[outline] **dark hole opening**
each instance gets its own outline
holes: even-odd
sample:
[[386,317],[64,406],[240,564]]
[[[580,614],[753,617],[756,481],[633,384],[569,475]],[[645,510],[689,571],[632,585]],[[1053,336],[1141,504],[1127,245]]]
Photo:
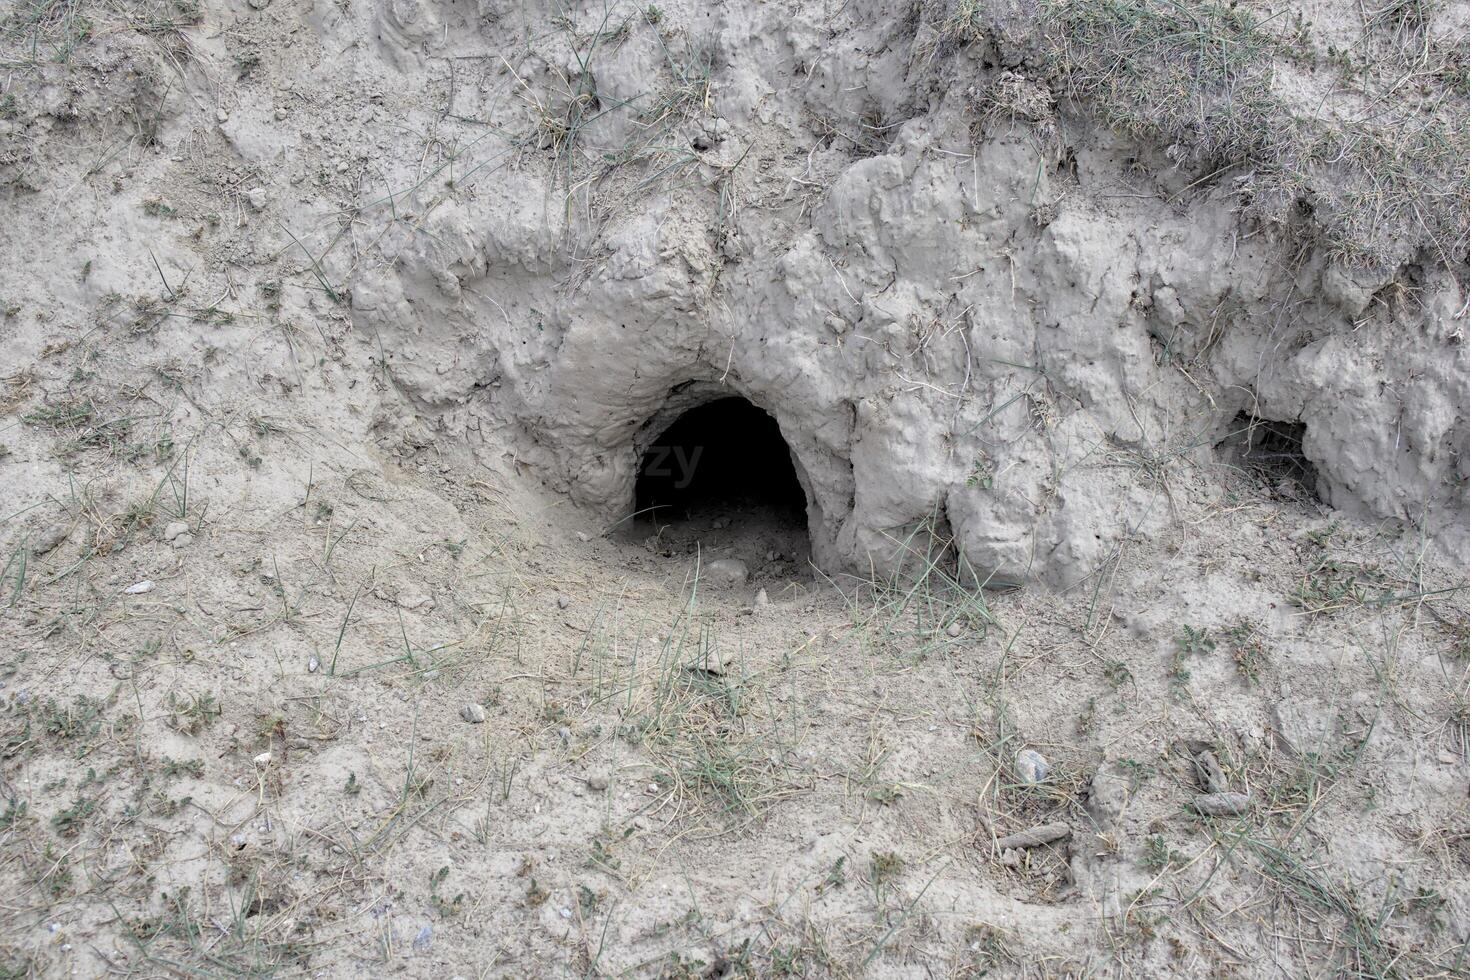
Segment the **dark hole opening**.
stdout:
[[1319,500],[1317,469],[1304,453],[1303,444],[1306,433],[1306,423],[1274,421],[1242,412],[1233,421],[1230,433],[1219,446],[1233,454],[1242,467],[1264,481],[1273,494],[1288,499]]
[[790,560],[804,563],[807,549],[806,502],[789,450],[773,417],[743,398],[729,396],[688,410],[654,440],[641,459],[635,487],[635,508],[643,525],[658,529],[661,543],[679,550],[700,541],[706,544],[743,544],[741,557],[749,561]]

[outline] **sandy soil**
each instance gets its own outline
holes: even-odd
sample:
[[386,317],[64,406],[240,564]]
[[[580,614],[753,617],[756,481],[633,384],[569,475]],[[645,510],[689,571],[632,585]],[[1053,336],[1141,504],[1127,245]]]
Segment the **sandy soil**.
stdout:
[[[23,4],[6,24],[0,135],[0,976],[845,977],[1466,976],[1470,961],[1470,624],[1462,567],[1439,542],[1463,534],[1455,391],[1466,390],[1447,273],[1389,295],[1312,262],[1282,270],[1221,194],[1183,203],[1180,173],[1152,179],[1120,138],[1086,129],[1069,164],[1047,172],[1047,227],[1024,196],[1043,184],[1036,132],[1005,131],[972,148],[966,90],[931,91],[932,18],[733,2],[709,48],[702,4],[640,8],[625,30],[580,7],[568,19],[503,3],[169,3]],[[748,507],[620,517],[650,426],[727,384],[731,393],[768,394],[803,481],[809,522]],[[656,122],[608,113],[573,166],[560,123],[591,100],[564,68],[606,42],[599,107],[647,74],[665,84],[674,51],[734,50],[710,87],[657,104]],[[1048,579],[1001,590],[964,555],[997,555]],[[973,317],[957,291],[928,319],[930,279],[985,299]],[[690,401],[678,403],[661,371],[685,358]],[[1285,427],[1258,436],[1247,408],[1270,403]],[[732,557],[750,578],[718,587],[705,571]],[[1294,291],[1237,293],[1267,267]],[[1240,318],[1217,331],[1207,307],[1228,294]],[[989,268],[955,278],[944,264],[984,253]],[[647,204],[644,179],[679,177]]]

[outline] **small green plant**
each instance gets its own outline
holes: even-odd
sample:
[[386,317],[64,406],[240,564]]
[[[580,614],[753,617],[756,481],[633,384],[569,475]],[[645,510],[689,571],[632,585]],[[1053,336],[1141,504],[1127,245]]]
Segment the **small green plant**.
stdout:
[[902,857],[895,852],[887,851],[875,851],[870,858],[870,876],[875,892],[880,892],[882,887],[900,878],[905,869],[905,863]]
[[1136,793],[1145,781],[1154,774],[1154,768],[1147,763],[1130,757],[1126,757],[1119,760],[1119,764],[1128,774],[1130,793]]
[[841,854],[834,863],[823,880],[815,887],[818,894],[842,887],[846,882],[845,866],[846,856]]
[[1213,652],[1217,646],[1216,641],[1209,636],[1205,629],[1196,629],[1186,624],[1182,626],[1182,631],[1178,640],[1179,651],[1186,656],[1194,656]]
[[163,761],[163,775],[167,778],[172,778],[180,776],[188,776],[201,779],[204,774],[204,763],[200,760],[176,760],[166,757]]
[[1156,834],[1146,839],[1140,862],[1141,867],[1152,873],[1158,873],[1171,868],[1179,867],[1186,863],[1186,859],[1176,851],[1170,849],[1162,835]]
[[1122,661],[1114,660],[1104,664],[1103,675],[1108,684],[1115,690],[1119,689],[1124,685],[1131,682],[1133,678],[1130,669]]
[[185,698],[170,692],[165,699],[165,705],[169,711],[164,723],[170,728],[183,734],[197,735],[212,726],[223,713],[212,694],[205,693]]
[[0,814],[0,830],[10,830],[15,828],[25,821],[28,815],[28,803],[12,797],[7,800],[4,812]]
[[902,798],[902,793],[897,785],[883,785],[871,789],[868,794],[869,799],[884,806],[892,806]]
[[80,834],[87,821],[96,810],[96,800],[78,797],[71,806],[58,812],[51,820],[52,827],[63,837],[74,837]]
[[345,794],[349,796],[356,796],[360,794],[361,790],[361,786],[354,772],[350,772],[345,784],[344,789]]
[[1375,600],[1375,592],[1380,597],[1389,593],[1385,577],[1376,566],[1339,561],[1334,559],[1323,559],[1304,574],[1289,599],[1293,604],[1314,615],[1338,612],[1351,607],[1365,605]]
[[586,866],[597,869],[611,872],[617,870],[621,866],[621,861],[613,855],[610,848],[599,838],[595,837],[591,842],[590,855],[586,862]]
[[1229,647],[1238,672],[1250,685],[1259,683],[1262,672],[1268,667],[1270,658],[1262,640],[1254,626],[1247,624],[1240,624],[1226,629],[1222,633]]
[[430,903],[441,916],[445,918],[456,916],[462,911],[465,897],[463,893],[456,894],[453,899],[447,899],[440,894],[439,890],[450,873],[450,867],[443,866],[431,874],[429,879],[430,895]]
[[58,852],[49,840],[43,850],[43,865],[47,870],[38,881],[52,899],[59,899],[71,891],[74,881],[74,875],[70,866],[70,858]]
[[1184,625],[1176,645],[1169,672],[1171,685],[1177,688],[1181,688],[1188,683],[1192,675],[1187,663],[1187,658],[1210,652],[1216,648],[1216,642],[1202,629],[1196,629],[1188,625]]

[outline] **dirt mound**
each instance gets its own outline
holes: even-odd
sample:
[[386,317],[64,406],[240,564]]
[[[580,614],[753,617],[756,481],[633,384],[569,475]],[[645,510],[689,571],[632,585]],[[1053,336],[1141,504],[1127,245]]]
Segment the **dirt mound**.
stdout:
[[497,1],[27,0],[0,15],[1,475],[12,499],[0,528],[0,877],[12,898],[0,932],[0,973],[816,976],[1350,973],[1449,975],[1463,967],[1470,917],[1462,822],[1470,748],[1462,562],[1470,551],[1466,254],[1464,3],[1294,6],[1056,2],[525,6]]

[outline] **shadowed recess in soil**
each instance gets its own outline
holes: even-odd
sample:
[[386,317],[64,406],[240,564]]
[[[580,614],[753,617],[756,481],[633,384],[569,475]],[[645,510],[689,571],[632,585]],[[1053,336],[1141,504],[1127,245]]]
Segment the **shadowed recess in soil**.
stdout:
[[743,398],[730,396],[689,409],[658,436],[641,458],[634,497],[641,522],[657,527],[665,538],[702,537],[723,531],[726,539],[759,538],[779,552],[804,554],[808,548],[805,495],[798,480],[789,449],[774,418]]

